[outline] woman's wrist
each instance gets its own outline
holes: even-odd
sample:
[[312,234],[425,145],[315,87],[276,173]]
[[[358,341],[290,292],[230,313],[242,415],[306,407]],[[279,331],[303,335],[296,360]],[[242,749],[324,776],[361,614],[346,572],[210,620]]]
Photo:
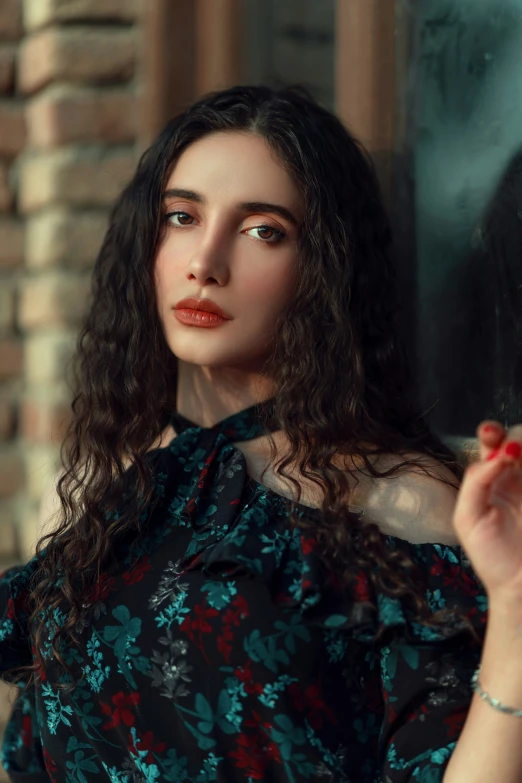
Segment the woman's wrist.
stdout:
[[522,645],[522,597],[510,594],[511,595],[488,595],[488,620],[487,629],[491,636],[493,634],[502,636],[509,644]]
[[522,601],[517,605],[513,602],[498,601],[495,599],[489,603],[487,627],[481,659],[480,685],[491,697],[513,708],[522,709]]
[[481,665],[479,665],[473,675],[471,683],[474,692],[478,694],[481,699],[498,711],[518,718],[522,718],[522,710],[504,703],[487,693],[483,688],[480,679]]

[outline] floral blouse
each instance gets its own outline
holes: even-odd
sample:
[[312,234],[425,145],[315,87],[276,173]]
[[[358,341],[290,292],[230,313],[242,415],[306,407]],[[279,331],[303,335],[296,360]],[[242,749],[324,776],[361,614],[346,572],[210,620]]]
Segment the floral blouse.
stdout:
[[[441,781],[465,720],[471,698],[470,679],[481,652],[461,620],[434,631],[416,623],[405,603],[374,592],[367,575],[358,572],[353,595],[339,588],[326,576],[312,536],[288,524],[290,510],[303,515],[320,513],[283,498],[247,476],[243,453],[232,444],[263,434],[256,405],[208,429],[196,426],[174,413],[173,424],[178,434],[168,446],[150,452],[155,478],[155,502],[142,518],[142,528],[118,543],[113,566],[104,571],[85,602],[87,612],[80,630],[86,651],[70,646],[63,654],[79,681],[68,694],[55,686],[71,680],[45,648],[42,682],[16,699],[3,743],[2,763],[13,781],[84,783],[107,780],[113,783],[253,783],[260,780],[276,783],[392,783]],[[431,609],[461,605],[480,633],[486,624],[486,597],[460,547],[411,543],[385,535],[387,547],[404,549],[426,572],[429,585],[427,597]],[[0,672],[32,661],[33,652],[24,603],[37,558],[0,576]],[[378,627],[387,628],[380,644],[372,640]],[[66,619],[55,609],[58,624]]]

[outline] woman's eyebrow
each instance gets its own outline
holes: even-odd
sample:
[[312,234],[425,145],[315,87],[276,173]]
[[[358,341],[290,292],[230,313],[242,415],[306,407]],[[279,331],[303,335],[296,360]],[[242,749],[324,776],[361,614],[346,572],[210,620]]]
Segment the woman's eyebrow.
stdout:
[[[298,221],[292,212],[287,208],[281,205],[266,202],[256,201],[244,202],[236,205],[236,209],[241,212],[270,212],[279,215],[295,226],[298,226]],[[180,198],[197,203],[205,204],[206,200],[202,195],[194,191],[181,188],[169,188],[163,194],[163,199],[174,198]]]
[[194,191],[180,188],[170,188],[164,192],[162,197],[163,199],[176,197],[181,198],[199,203],[205,203],[205,200],[203,196]]
[[292,212],[284,206],[265,202],[245,202],[237,205],[238,210],[244,212],[269,212],[277,214],[285,219],[293,225],[297,226],[298,222]]

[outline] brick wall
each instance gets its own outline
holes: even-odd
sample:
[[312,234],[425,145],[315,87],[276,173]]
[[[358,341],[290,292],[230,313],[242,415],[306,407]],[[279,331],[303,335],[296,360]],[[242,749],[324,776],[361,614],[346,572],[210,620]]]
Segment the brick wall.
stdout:
[[17,405],[23,386],[23,343],[16,325],[16,307],[18,282],[22,276],[24,241],[24,224],[16,210],[16,191],[17,157],[23,149],[26,135],[23,97],[17,93],[15,83],[16,60],[20,40],[23,34],[21,4],[15,0],[4,0],[0,6],[0,276],[0,439],[0,563],[7,563],[18,555],[14,527],[14,499],[23,486],[24,474],[21,453],[16,439],[17,419]]
[[[90,271],[107,223],[108,208],[136,166],[137,110],[142,0],[0,0],[0,522],[0,569],[31,558],[58,465],[59,448],[68,414],[67,362],[75,342],[78,325],[89,299]],[[9,711],[7,686],[0,687],[0,736]]]

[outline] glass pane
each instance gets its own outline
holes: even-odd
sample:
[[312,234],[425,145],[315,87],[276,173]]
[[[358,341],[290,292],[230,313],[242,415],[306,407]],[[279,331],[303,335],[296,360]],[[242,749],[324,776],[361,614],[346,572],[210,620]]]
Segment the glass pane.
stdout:
[[397,0],[397,41],[407,49],[406,68],[402,68],[399,54],[398,120],[405,129],[397,151],[399,208],[395,220],[406,251],[412,251],[408,288],[414,293],[418,382],[423,409],[431,409],[426,418],[444,436],[473,436],[478,421],[491,416],[511,425],[522,416],[522,0]]
[[327,107],[333,109],[334,99],[334,20],[335,0],[242,0],[242,14],[244,29],[243,44],[243,82],[248,83],[263,83],[282,82],[286,84],[298,83],[308,87],[314,96]]

